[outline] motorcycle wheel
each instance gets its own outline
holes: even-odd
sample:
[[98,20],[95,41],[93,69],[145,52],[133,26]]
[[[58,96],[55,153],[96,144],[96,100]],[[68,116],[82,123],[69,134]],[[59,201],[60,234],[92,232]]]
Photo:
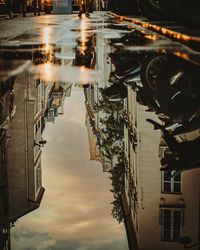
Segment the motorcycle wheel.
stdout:
[[159,55],[155,54],[157,55],[151,55],[146,57],[144,62],[142,63],[140,75],[143,86],[148,90],[148,92],[152,93],[152,94],[156,92],[158,81],[159,75],[161,71],[163,66],[166,62],[169,57],[170,56],[164,55]]
[[199,98],[200,92],[198,87],[199,67],[180,58],[172,57],[165,64],[162,69],[158,80],[159,84],[157,86],[157,99],[164,114],[170,117],[174,121],[182,123],[186,122],[194,113],[199,107]]
[[164,17],[164,14],[162,6],[160,4],[160,0],[139,0],[138,5],[138,7],[142,15],[143,16],[152,19],[158,19]]
[[200,27],[200,4],[199,0],[189,0],[191,1],[185,0],[160,0],[160,3],[162,7],[167,13],[168,17],[169,16],[178,23],[188,26],[193,26]]

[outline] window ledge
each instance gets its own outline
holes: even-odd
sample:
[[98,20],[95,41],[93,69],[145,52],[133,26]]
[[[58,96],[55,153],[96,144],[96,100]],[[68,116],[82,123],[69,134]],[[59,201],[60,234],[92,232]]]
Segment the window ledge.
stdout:
[[166,202],[165,198],[163,197],[161,197],[160,200],[159,208],[162,210],[184,210],[185,208],[185,204],[184,199],[180,198],[175,204],[173,201],[173,205],[171,202]]
[[173,195],[183,195],[182,192],[168,192],[163,191],[160,193],[164,194]]

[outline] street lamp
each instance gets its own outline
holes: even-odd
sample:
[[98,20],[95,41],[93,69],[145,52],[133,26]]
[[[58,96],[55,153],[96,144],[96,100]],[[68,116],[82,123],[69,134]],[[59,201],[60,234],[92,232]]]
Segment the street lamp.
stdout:
[[[184,236],[180,238],[178,242],[183,245],[185,246],[183,247],[187,249],[195,247],[196,246],[200,245],[200,242],[197,242],[192,244],[191,243],[191,238],[187,236]],[[188,244],[190,244],[192,245],[188,246]]]

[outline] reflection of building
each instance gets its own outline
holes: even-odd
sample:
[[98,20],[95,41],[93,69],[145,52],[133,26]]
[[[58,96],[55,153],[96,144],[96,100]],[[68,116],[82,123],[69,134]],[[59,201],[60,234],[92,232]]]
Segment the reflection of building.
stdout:
[[[159,158],[167,148],[164,142],[160,138],[160,132],[153,130],[152,126],[145,121],[146,117],[156,119],[155,115],[145,112],[146,107],[142,107],[136,103],[136,95],[129,86],[129,92],[128,97],[125,101],[125,107],[124,116],[126,121],[125,132],[126,177],[125,178],[125,193],[123,197],[123,203],[126,216],[129,220],[129,231],[133,231],[132,239],[137,239],[138,249],[183,249],[183,246],[176,242],[181,236],[186,235],[192,239],[192,242],[199,242],[199,169],[187,171],[175,178],[171,178],[164,173],[160,173],[160,162]],[[131,228],[130,217],[131,219],[133,228]]]
[[[101,157],[101,161],[104,173],[114,168],[118,162],[118,158],[120,154],[120,150],[123,150],[123,139],[121,140],[118,139],[114,140],[115,136],[110,134],[116,130],[118,124],[118,130],[115,134],[119,134],[120,126],[123,128],[122,124],[119,125],[119,121],[122,114],[122,110],[117,106],[110,106],[107,100],[102,99],[102,97],[99,85],[103,88],[107,87],[105,83],[99,83],[94,86],[90,86],[86,89],[84,89],[85,96],[86,102],[85,102],[87,113],[88,121],[87,126],[90,126],[97,145],[98,145]],[[113,149],[117,148],[121,149],[118,151]],[[123,135],[120,136],[123,138]]]
[[[85,103],[87,112],[86,117],[86,125],[88,128],[88,132],[90,148],[90,152],[91,150],[96,151],[98,147],[98,149],[100,156],[100,160],[102,164],[103,170],[104,172],[108,172],[115,165],[117,161],[117,157],[113,157],[112,159],[108,158],[106,155],[105,149],[102,146],[102,142],[106,139],[106,135],[103,131],[107,129],[107,128],[100,122],[107,118],[107,116],[104,111],[101,110],[97,112],[94,112],[95,103],[96,104],[98,104],[98,100],[100,100],[101,96],[98,86],[98,84],[95,84],[95,86],[90,86],[86,89],[84,89],[85,96],[86,100]],[[91,149],[91,138],[95,143],[92,144],[96,145],[94,150],[94,146]],[[91,135],[91,131],[93,132],[93,136]]]
[[1,194],[0,199],[0,205],[1,203],[0,210],[0,249],[10,250],[10,231],[9,214],[9,210],[8,191],[8,184],[7,167],[6,160],[7,162],[6,149],[6,143],[7,137],[6,132],[7,131],[3,130],[0,135],[0,183],[1,181],[0,190]]
[[15,80],[15,76],[5,81],[0,83],[0,184],[1,182],[0,189],[0,227],[0,249],[10,250],[10,231],[9,210],[8,187],[8,182],[7,161],[7,152],[6,147],[8,139],[10,135],[10,123],[15,113],[16,107],[14,103],[14,99],[13,86]]
[[[105,42],[106,42],[102,34],[97,34],[98,39],[96,39],[96,44],[97,42],[95,53],[96,57],[95,59],[96,63],[95,67],[94,66],[91,68],[96,68],[102,72],[102,82],[96,82],[95,84],[91,85],[84,89],[86,110],[87,110],[86,121],[89,120],[86,124],[89,128],[88,131],[89,140],[92,139],[91,133],[89,136],[89,131],[93,131],[93,139],[96,145],[95,148],[99,147],[98,148],[100,155],[100,160],[102,164],[103,169],[104,173],[110,171],[118,162],[117,155],[111,156],[113,157],[108,157],[105,149],[102,145],[106,140],[109,136],[103,131],[107,131],[107,125],[105,124],[108,119],[109,115],[103,109],[95,110],[97,106],[102,105],[99,103],[103,100],[101,90],[109,86],[108,80],[110,73],[112,70],[112,65],[110,59],[108,55],[110,52],[110,46],[104,46]],[[120,112],[116,112],[115,117],[116,118],[120,116]],[[91,150],[91,141],[90,143],[90,150],[95,151],[94,146]],[[116,141],[115,143],[120,144],[121,142]],[[120,146],[122,145],[117,145]]]
[[[100,148],[99,148],[101,141],[101,137],[96,120],[96,114],[95,114],[93,109],[94,109],[95,102],[94,99],[94,85],[93,87],[92,85],[85,89],[84,88],[85,100],[86,98],[85,103],[87,113],[86,114],[86,125],[88,132],[88,136],[90,151],[90,156],[91,160],[97,160],[101,161],[102,157],[101,156]],[[107,169],[104,170],[104,166],[103,169],[105,172]]]
[[93,124],[93,119],[92,121],[87,112],[86,114],[86,118],[85,122],[87,129],[88,133],[88,137],[90,152],[90,160],[95,160],[99,161],[101,160],[100,156],[100,152],[97,140],[98,140],[98,133],[96,136],[94,129],[95,128]]
[[[42,140],[42,133],[45,127],[45,116],[48,110],[50,97],[52,97],[52,104],[59,115],[64,113],[63,104],[65,97],[70,96],[71,92],[71,84],[59,83],[46,83],[40,79],[34,79],[36,77],[26,72],[17,76],[13,76],[5,81],[0,82],[0,172],[0,190],[1,194],[0,199],[0,249],[11,250],[10,241],[10,227],[12,227],[17,219],[31,212],[39,207],[45,190],[42,186],[42,181],[41,148],[46,141]],[[33,52],[33,64],[39,64],[53,60],[51,51],[48,53],[38,51]],[[21,56],[25,59],[31,59],[32,53],[26,53]],[[53,62],[59,64],[61,63],[59,58],[55,58]]]
[[39,207],[44,191],[42,186],[41,171],[41,150],[40,141],[42,140],[41,135],[41,115],[42,117],[41,92],[42,88],[39,82],[35,81],[33,77],[27,73],[24,73],[18,76],[14,88],[17,110],[10,127],[10,139],[7,148],[7,154],[8,158],[7,162],[8,174],[9,202],[9,221],[13,222],[24,215]]
[[[49,106],[56,110],[57,114],[63,114],[64,110],[63,108],[65,98],[71,96],[71,88],[72,84],[58,83],[46,83],[40,79],[35,80],[34,76],[26,72],[17,76],[13,90],[8,91],[0,100],[1,107],[7,107],[1,109],[1,120],[0,141],[1,171],[0,175],[1,183],[1,190],[0,223],[0,241],[0,249],[10,249],[10,228],[16,220],[39,207],[45,190],[42,186],[42,181],[41,148],[45,142],[42,138],[42,133],[45,127],[46,117],[45,117],[49,110]],[[16,106],[14,105],[13,92],[15,95],[15,102]],[[6,246],[8,248],[2,248]]]
[[54,83],[54,84],[48,99],[47,109],[45,115],[47,122],[54,122],[56,116],[57,118],[58,116],[64,114],[64,101],[66,97],[70,97],[71,95],[71,90],[72,84],[65,83],[59,82]]

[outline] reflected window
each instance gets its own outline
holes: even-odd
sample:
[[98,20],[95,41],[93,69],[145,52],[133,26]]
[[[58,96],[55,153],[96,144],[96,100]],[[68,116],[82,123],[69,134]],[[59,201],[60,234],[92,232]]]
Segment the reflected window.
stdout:
[[36,171],[36,190],[38,190],[42,185],[42,175],[41,166],[39,166]]
[[183,225],[183,213],[182,211],[170,210],[161,210],[161,216],[162,234],[162,240],[165,241],[178,241],[181,235],[181,229]]
[[40,128],[41,124],[40,125],[40,121],[39,119],[35,126],[35,134],[37,134],[37,133]]
[[182,192],[182,175],[181,173],[175,177],[171,177],[171,176],[174,172],[175,171],[168,172],[162,171],[161,174],[162,174],[161,179],[162,177],[162,193],[176,193],[178,194]]
[[94,98],[94,87],[93,86],[89,86],[88,89],[88,98],[92,107],[94,107],[95,103]]

